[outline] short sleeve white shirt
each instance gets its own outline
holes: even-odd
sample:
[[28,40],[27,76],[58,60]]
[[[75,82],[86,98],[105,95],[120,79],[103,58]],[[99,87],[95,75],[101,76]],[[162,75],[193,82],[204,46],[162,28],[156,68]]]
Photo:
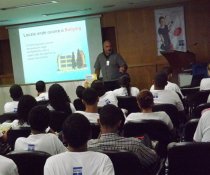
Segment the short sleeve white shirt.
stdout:
[[44,92],[40,94],[35,98],[36,100],[37,101],[45,101],[49,100],[48,93],[49,92]]
[[13,101],[11,102],[7,102],[4,106],[4,113],[8,113],[17,112],[17,109],[19,101]]
[[173,128],[173,125],[171,120],[169,116],[164,112],[162,111],[158,111],[160,112],[143,113],[137,112],[138,113],[133,113],[129,114],[127,118],[126,119],[125,123],[129,122],[133,122],[137,123],[143,120],[157,120],[162,121],[167,125],[170,130],[174,129]]
[[172,104],[176,106],[178,110],[179,111],[183,111],[184,109],[183,103],[182,102],[180,98],[176,92],[168,90],[153,90],[151,91],[153,95],[155,105],[156,104]]
[[196,130],[194,134],[194,138],[193,136],[194,141],[199,142],[210,142],[210,110],[206,110],[205,113],[204,111],[198,123]]
[[94,123],[97,124],[98,123],[99,115],[98,113],[93,113],[82,111],[76,111],[76,113],[78,113],[82,114],[88,119],[90,123]]
[[[116,89],[113,91],[116,97],[117,96],[128,96],[128,93],[126,88],[125,87],[121,87],[121,88]],[[139,93],[139,89],[135,87],[132,87],[130,88],[131,96],[135,96],[136,97]]]
[[16,165],[13,160],[10,159],[0,155],[0,175],[18,175],[18,170]]
[[39,134],[31,135],[26,138],[22,137],[18,138],[15,143],[15,151],[25,151],[29,150],[30,151],[34,150],[39,151],[43,151],[48,153],[52,155],[58,154],[64,152],[68,150],[58,138],[55,134],[49,133],[42,133],[44,134]]
[[203,78],[200,83],[200,90],[210,90],[210,78]]
[[109,91],[107,92],[102,96],[99,98],[98,106],[101,107],[102,107],[108,104],[112,104],[116,106],[118,106],[118,101],[114,93],[112,92],[114,91]]
[[97,152],[87,151],[85,152],[67,152],[56,155],[49,158],[48,158],[44,167],[44,175],[71,175],[75,174],[90,175],[115,175],[113,165],[109,157],[107,155]]

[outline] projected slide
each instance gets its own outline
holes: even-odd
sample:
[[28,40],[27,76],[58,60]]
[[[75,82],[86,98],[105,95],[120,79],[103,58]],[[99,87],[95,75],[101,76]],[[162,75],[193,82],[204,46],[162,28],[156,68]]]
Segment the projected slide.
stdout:
[[43,26],[31,27],[19,29],[19,34],[21,47],[22,59],[24,75],[25,83],[33,83],[39,80],[43,80],[47,82],[60,81],[85,79],[85,75],[91,74],[90,63],[90,59],[88,45],[86,27],[86,23],[84,19],[83,21],[69,22],[64,23],[47,25]]

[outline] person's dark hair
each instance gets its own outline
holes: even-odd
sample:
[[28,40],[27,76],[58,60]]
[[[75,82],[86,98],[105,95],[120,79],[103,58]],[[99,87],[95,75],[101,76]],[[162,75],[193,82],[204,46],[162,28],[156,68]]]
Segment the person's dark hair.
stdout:
[[153,95],[149,90],[145,89],[143,90],[139,91],[141,92],[137,95],[137,100],[141,108],[144,109],[152,108],[152,107],[154,103],[153,99]]
[[54,84],[50,86],[48,94],[49,94],[49,101],[50,105],[54,108],[54,110],[58,111],[62,111],[70,114],[72,113],[72,111],[70,107],[70,99],[66,92],[62,86],[58,84]]
[[71,114],[65,121],[63,125],[63,133],[64,137],[68,144],[70,146],[74,148],[79,148],[87,143],[87,142],[90,138],[91,134],[91,127],[90,123],[87,118],[83,115],[78,113],[73,113],[75,114]]
[[29,117],[28,122],[30,125],[31,129],[37,131],[41,132],[45,132],[46,128],[49,126],[50,118],[50,112],[48,108],[46,106],[40,105],[41,106],[37,106],[33,107],[29,113]]
[[166,73],[161,71],[162,72],[158,72],[155,77],[154,82],[154,84],[155,88],[162,89],[164,89],[167,84],[167,82],[168,78]]
[[15,84],[11,86],[9,90],[11,98],[15,101],[19,101],[19,99],[23,96],[23,92],[21,86],[16,84]]
[[160,23],[162,19],[166,19],[162,16],[160,16],[159,19],[159,23]]
[[37,92],[42,93],[40,92],[45,92],[46,91],[46,87],[45,82],[40,80],[41,81],[37,81],[36,84],[36,88]]
[[173,73],[173,69],[172,68],[167,66],[168,67],[163,67],[162,70],[163,73],[164,71],[167,75],[167,76]]
[[96,93],[95,89],[91,88],[88,88],[84,90],[82,96],[83,96],[83,100],[84,100],[86,104],[91,105],[93,105],[97,102],[98,98],[97,91]]
[[101,108],[100,113],[99,111],[99,116],[101,125],[106,126],[112,128],[121,120],[123,125],[125,120],[122,110],[114,105],[110,104],[108,104]]
[[130,77],[126,75],[123,76],[119,78],[119,83],[121,87],[125,87],[127,91],[129,97],[130,96],[131,96],[130,80]]
[[25,122],[29,123],[28,122],[28,116],[30,111],[33,107],[37,105],[37,100],[36,102],[35,98],[30,95],[23,95],[20,99],[18,105],[17,112],[17,116],[19,120],[19,123],[22,124]]
[[104,83],[103,82],[99,80],[96,80],[92,82],[91,87],[91,88],[95,89],[95,90],[100,98],[102,96],[105,94],[105,90]]
[[76,90],[76,94],[78,98],[82,99],[83,90],[84,92],[85,88],[82,86],[77,86]]

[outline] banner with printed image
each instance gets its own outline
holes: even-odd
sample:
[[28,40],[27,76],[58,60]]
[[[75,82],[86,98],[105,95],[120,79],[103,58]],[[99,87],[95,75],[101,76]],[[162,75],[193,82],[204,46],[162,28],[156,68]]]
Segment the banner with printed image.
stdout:
[[185,28],[184,15],[184,11],[183,7],[175,7],[173,8],[159,9],[155,10],[155,21],[156,27],[157,43],[157,47],[158,55],[161,55],[159,51],[166,51],[166,52],[174,50],[186,52],[186,45]]

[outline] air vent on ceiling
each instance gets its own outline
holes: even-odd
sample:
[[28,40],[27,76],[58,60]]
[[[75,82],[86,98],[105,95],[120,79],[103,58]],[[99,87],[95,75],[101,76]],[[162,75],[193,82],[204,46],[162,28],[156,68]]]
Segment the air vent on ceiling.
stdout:
[[0,20],[0,24],[1,23],[9,21],[10,20]]
[[111,8],[117,6],[113,4],[111,5],[106,5],[102,7],[104,8]]

